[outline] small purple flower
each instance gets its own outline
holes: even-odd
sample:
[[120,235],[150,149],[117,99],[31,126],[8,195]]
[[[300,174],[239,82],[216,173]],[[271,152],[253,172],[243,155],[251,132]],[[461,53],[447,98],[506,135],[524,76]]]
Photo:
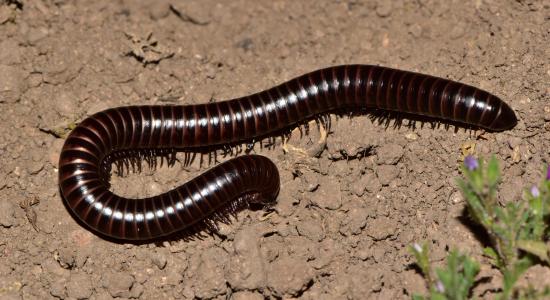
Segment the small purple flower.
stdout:
[[540,196],[540,192],[537,186],[535,185],[533,185],[530,190],[532,196],[536,198]]
[[464,164],[468,170],[472,171],[477,169],[479,167],[479,163],[477,159],[471,155],[467,155],[464,160]]
[[445,288],[442,282],[438,280],[435,285],[436,290],[440,293],[445,293]]

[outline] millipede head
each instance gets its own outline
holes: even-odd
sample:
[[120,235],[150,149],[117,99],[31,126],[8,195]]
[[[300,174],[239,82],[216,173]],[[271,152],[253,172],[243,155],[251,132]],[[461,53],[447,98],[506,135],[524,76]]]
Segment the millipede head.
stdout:
[[514,112],[510,106],[502,101],[502,106],[501,106],[499,114],[490,126],[492,131],[502,131],[510,129],[517,125],[518,120]]

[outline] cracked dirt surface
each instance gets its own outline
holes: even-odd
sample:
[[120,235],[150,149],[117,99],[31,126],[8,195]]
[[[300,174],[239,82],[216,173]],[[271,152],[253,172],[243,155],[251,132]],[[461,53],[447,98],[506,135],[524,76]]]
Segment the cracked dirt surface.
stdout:
[[[5,299],[269,299],[273,298],[334,299],[400,299],[427,290],[421,277],[412,267],[407,245],[426,240],[430,242],[433,260],[439,264],[449,249],[457,246],[483,261],[481,244],[461,220],[464,203],[455,183],[464,151],[485,157],[493,153],[503,160],[502,202],[520,197],[522,187],[537,182],[550,156],[550,101],[549,2],[480,0],[456,1],[313,1],[198,1],[0,1],[0,225],[0,298]],[[286,146],[254,150],[273,159],[280,169],[282,184],[275,212],[242,211],[234,223],[222,226],[218,234],[201,240],[141,245],[118,244],[102,240],[78,225],[64,208],[57,189],[57,161],[66,131],[88,115],[113,106],[137,104],[189,104],[223,100],[256,92],[306,72],[331,65],[350,63],[378,64],[451,78],[492,91],[511,105],[520,119],[515,129],[500,133],[447,129],[442,125],[393,128],[373,121],[367,116],[332,118],[332,127],[325,141],[318,142],[323,135],[314,126],[307,137],[296,132]],[[200,166],[184,167],[179,161],[174,167],[113,178],[115,192],[136,197],[163,193],[200,172]],[[475,288],[475,295],[488,298],[501,279],[495,270],[483,269],[481,275],[494,278]],[[548,271],[527,274],[534,283],[541,280]]]

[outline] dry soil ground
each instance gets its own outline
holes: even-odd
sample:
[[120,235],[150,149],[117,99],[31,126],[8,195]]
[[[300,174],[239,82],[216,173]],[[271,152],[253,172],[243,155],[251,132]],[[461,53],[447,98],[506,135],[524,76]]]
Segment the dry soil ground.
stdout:
[[[440,264],[448,249],[458,246],[482,261],[480,243],[460,219],[465,204],[454,182],[465,150],[485,157],[493,153],[503,160],[504,182],[500,193],[503,202],[519,198],[522,187],[538,181],[544,165],[550,162],[550,122],[549,83],[550,75],[550,1],[516,0],[385,1],[381,0],[227,1],[204,0],[188,1],[26,1],[0,0],[0,243],[0,299],[109,299],[113,298],[150,299],[254,299],[287,298],[322,299],[400,299],[426,290],[423,280],[414,269],[406,247],[416,241],[430,241],[433,261]],[[242,211],[237,221],[204,240],[138,245],[112,243],[101,239],[79,226],[64,208],[57,189],[57,158],[68,127],[94,112],[114,106],[134,104],[188,104],[222,100],[255,92],[314,69],[343,63],[368,63],[418,71],[470,83],[497,94],[510,104],[517,113],[520,123],[512,130],[496,134],[433,126],[392,128],[372,121],[368,116],[334,119],[325,149],[318,157],[304,156],[300,149],[314,150],[320,133],[315,128],[307,138],[295,133],[285,153],[281,145],[273,150],[256,148],[256,152],[271,157],[280,168],[282,185],[275,212]],[[182,183],[199,172],[199,166],[184,167],[178,162],[175,167],[113,178],[115,191],[132,197],[158,194]],[[481,276],[491,277],[475,289],[476,296],[490,298],[501,278],[496,271],[484,267]],[[548,280],[550,272],[542,267],[528,274],[532,283]]]

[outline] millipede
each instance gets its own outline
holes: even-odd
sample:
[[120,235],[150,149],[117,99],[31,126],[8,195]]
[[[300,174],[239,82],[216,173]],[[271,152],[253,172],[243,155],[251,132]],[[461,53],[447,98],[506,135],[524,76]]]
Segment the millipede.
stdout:
[[67,137],[61,152],[59,162],[59,187],[65,205],[75,217],[93,231],[113,239],[140,241],[165,237],[197,225],[226,220],[228,215],[253,203],[264,205],[274,205],[279,191],[279,173],[273,162],[263,156],[252,154],[237,156],[213,167],[197,177],[172,190],[156,196],[138,199],[131,199],[119,196],[110,191],[110,166],[115,159],[140,160],[150,154],[169,153],[173,151],[192,151],[206,148],[249,143],[260,140],[324,114],[343,109],[354,111],[373,109],[423,116],[439,120],[444,120],[491,131],[501,131],[513,128],[518,121],[512,109],[499,98],[485,91],[469,85],[438,77],[384,67],[368,65],[341,65],[314,71],[255,94],[230,100],[196,105],[158,105],[118,107],[99,112],[83,120]]

